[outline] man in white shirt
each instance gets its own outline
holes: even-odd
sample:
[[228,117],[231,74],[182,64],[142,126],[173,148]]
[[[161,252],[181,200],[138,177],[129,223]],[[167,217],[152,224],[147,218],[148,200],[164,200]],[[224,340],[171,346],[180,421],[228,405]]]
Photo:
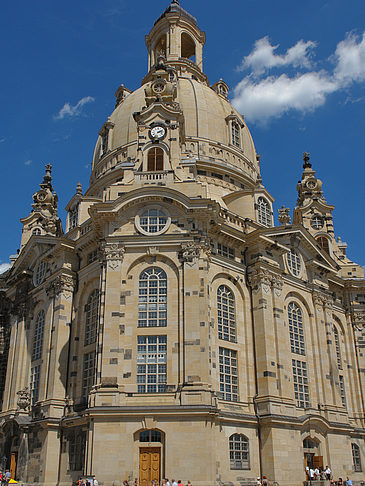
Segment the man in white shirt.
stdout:
[[325,471],[327,480],[330,480],[331,478],[331,470],[327,464]]
[[174,480],[176,479],[172,479],[172,486],[178,486],[177,482]]

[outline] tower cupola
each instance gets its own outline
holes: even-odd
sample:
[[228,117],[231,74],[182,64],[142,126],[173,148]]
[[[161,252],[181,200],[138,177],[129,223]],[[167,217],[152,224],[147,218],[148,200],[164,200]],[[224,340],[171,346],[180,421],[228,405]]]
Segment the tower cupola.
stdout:
[[[155,23],[151,31],[146,37],[146,44],[149,55],[149,72],[154,69],[160,56],[165,57],[167,65],[178,71],[189,73],[191,77],[207,82],[207,78],[203,73],[203,49],[205,42],[205,33],[200,30],[194,17],[181,7],[178,0],[174,0]],[[149,81],[149,76],[146,76],[145,82]]]

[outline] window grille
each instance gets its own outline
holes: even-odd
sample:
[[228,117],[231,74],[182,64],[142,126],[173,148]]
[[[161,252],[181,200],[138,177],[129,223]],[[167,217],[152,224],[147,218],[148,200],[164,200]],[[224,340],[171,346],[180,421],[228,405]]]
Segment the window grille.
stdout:
[[224,400],[238,402],[238,382],[237,359],[237,352],[226,348],[219,348],[219,362],[220,384],[220,397]]
[[229,438],[230,460],[230,470],[238,470],[249,469],[249,443],[248,438],[241,434],[234,434]]
[[40,365],[38,365],[31,368],[30,386],[31,404],[34,405],[39,399],[40,377]]
[[156,430],[145,430],[140,432],[139,437],[139,442],[162,442],[161,433],[160,431]]
[[329,242],[327,238],[325,237],[318,237],[316,240],[322,250],[326,252],[328,254],[330,253],[329,244]]
[[85,401],[87,399],[92,387],[94,383],[95,365],[95,358],[96,352],[91,352],[84,355],[83,364],[82,387],[82,397]]
[[302,265],[300,256],[296,250],[292,249],[286,255],[288,267],[290,272],[295,276],[299,276],[300,274]]
[[338,331],[336,327],[334,326],[333,328],[335,343],[336,354],[338,369],[342,370],[342,360],[340,342],[340,336]]
[[34,361],[41,358],[42,355],[43,341],[45,322],[45,311],[41,310],[38,314],[36,320],[34,329],[33,342],[32,357],[32,361]]
[[158,147],[153,147],[155,148],[150,149],[148,153],[147,160],[147,171],[150,172],[163,171],[164,167],[164,153],[162,149]]
[[78,204],[73,207],[73,208],[69,210],[69,230],[71,230],[78,226],[79,212],[79,206]]
[[168,217],[162,210],[158,209],[147,209],[140,217],[139,223],[141,228],[144,232],[153,234],[154,233],[158,233],[164,230],[166,226],[168,221]]
[[299,306],[295,302],[290,302],[288,307],[289,332],[290,336],[291,352],[296,354],[305,355],[305,348],[304,337],[302,312]]
[[85,340],[84,342],[85,346],[89,345],[96,342],[97,336],[97,331],[99,303],[99,292],[96,288],[89,297],[85,308],[86,312],[85,327]]
[[311,224],[313,228],[314,229],[319,230],[323,228],[324,224],[323,222],[323,218],[319,215],[315,215],[312,217]]
[[217,254],[233,260],[235,257],[235,251],[234,249],[218,243],[217,246]]
[[227,341],[236,342],[236,327],[235,304],[235,300],[233,292],[226,285],[221,285],[217,291],[218,324],[218,335],[219,339],[222,339]]
[[82,471],[84,466],[85,453],[86,445],[86,433],[82,431],[78,430],[79,431],[73,433],[68,437],[69,443],[69,471]]
[[167,336],[163,335],[161,336],[138,336],[137,357],[137,377],[138,393],[162,393],[166,391],[167,375]]
[[258,222],[266,227],[271,227],[272,225],[272,218],[271,209],[270,205],[268,201],[262,197],[261,197],[259,198],[258,199],[257,206],[258,218]]
[[240,128],[237,122],[232,122],[231,132],[232,134],[232,144],[237,147],[239,147],[241,146],[240,139]]
[[42,284],[45,278],[46,273],[47,269],[47,264],[45,261],[41,261],[38,265],[35,272],[34,277],[34,282],[35,286]]
[[360,450],[359,446],[353,443],[351,444],[352,448],[353,466],[354,473],[355,472],[360,472],[362,471],[361,458],[360,454]]
[[347,408],[346,397],[345,387],[344,378],[343,376],[339,376],[339,381],[340,393],[342,404],[344,408]]
[[293,359],[292,362],[293,377],[294,385],[295,398],[297,402],[297,406],[303,408],[309,408],[309,392],[307,371],[307,367],[306,362],[300,361]]
[[139,295],[138,318],[138,327],[167,327],[167,277],[165,272],[159,268],[150,268],[141,273],[139,281]]

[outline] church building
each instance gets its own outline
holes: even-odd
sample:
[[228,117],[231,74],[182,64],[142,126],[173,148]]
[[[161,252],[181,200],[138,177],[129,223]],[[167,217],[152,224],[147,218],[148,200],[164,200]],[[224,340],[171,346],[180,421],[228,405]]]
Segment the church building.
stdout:
[[174,0],[158,19],[146,39],[150,69],[135,92],[122,85],[117,89],[115,110],[101,125],[94,153],[89,188],[84,192],[80,184],[67,206],[67,222],[64,228],[58,215],[51,168],[48,164],[28,217],[22,219],[21,249],[0,281],[0,393],[3,397],[0,418],[0,460],[23,485],[70,486],[82,476],[95,476],[101,486],[117,486],[137,478],[140,486],[155,486],[165,477],[191,481],[194,486],[251,486],[264,476],[277,486],[301,486],[306,480],[306,467],[330,467],[335,478],[350,476],[359,486],[365,471],[365,284],[363,268],[346,257],[347,244],[336,238],[333,216],[334,206],[327,202],[308,153],[298,165],[298,197],[292,218],[288,207],[279,210],[278,225],[274,225],[273,197],[262,183],[260,160],[244,117],[229,103],[229,86],[221,79],[211,85],[203,69],[203,51],[206,39],[195,18]]

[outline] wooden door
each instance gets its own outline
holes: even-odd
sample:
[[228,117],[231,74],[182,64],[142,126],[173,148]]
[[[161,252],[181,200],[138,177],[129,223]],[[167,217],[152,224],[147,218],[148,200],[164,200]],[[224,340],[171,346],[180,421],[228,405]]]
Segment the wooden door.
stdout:
[[14,479],[15,479],[16,473],[17,457],[17,453],[11,453],[11,457],[10,468],[11,478]]
[[323,468],[323,456],[313,456],[313,468],[315,469],[316,467],[324,469]]
[[154,480],[156,485],[158,485],[160,481],[160,448],[140,448],[140,462],[139,485],[142,486],[152,486],[152,481]]

